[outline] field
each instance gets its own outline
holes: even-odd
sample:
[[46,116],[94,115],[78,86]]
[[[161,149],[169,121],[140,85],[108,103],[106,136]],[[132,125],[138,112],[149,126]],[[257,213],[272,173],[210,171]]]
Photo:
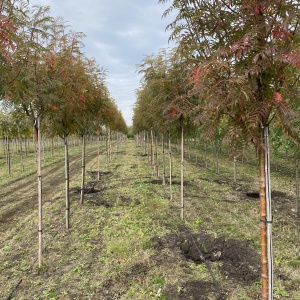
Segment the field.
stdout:
[[[214,299],[243,300],[260,299],[259,202],[256,196],[258,189],[258,179],[255,159],[246,159],[243,163],[238,161],[237,182],[233,183],[233,164],[226,154],[222,156],[220,162],[220,173],[216,175],[212,153],[208,155],[208,167],[204,161],[204,153],[198,149],[196,161],[195,148],[186,153],[184,191],[186,204],[184,223],[180,219],[180,164],[178,152],[174,151],[173,168],[173,199],[169,200],[169,185],[162,186],[161,177],[157,177],[144,152],[132,139],[113,150],[111,165],[106,166],[106,155],[101,155],[101,177],[98,182],[96,175],[97,161],[97,143],[90,143],[87,148],[87,187],[85,203],[80,206],[79,197],[81,155],[79,146],[71,149],[71,230],[64,230],[64,172],[63,155],[44,160],[43,176],[44,208],[44,233],[43,268],[37,269],[37,208],[36,177],[34,173],[34,160],[27,164],[33,168],[25,174],[15,170],[10,177],[7,176],[3,156],[1,161],[0,240],[0,299],[92,299],[97,300],[128,299]],[[273,235],[275,280],[274,285],[274,298],[300,300],[300,247],[299,220],[294,213],[294,174],[287,164],[276,172],[272,172],[272,192],[274,219]]]

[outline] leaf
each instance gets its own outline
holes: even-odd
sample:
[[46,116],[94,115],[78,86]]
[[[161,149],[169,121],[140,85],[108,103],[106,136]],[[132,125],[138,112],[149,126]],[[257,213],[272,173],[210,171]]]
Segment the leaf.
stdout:
[[275,102],[278,102],[276,103],[281,102],[282,102],[283,99],[282,98],[281,94],[279,92],[275,91],[274,94],[274,98]]

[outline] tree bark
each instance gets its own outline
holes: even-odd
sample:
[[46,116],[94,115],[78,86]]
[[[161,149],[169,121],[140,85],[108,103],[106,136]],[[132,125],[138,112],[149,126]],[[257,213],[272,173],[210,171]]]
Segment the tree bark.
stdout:
[[261,129],[262,137],[262,142],[258,150],[259,160],[260,194],[259,192],[260,200],[260,232],[261,254],[261,267],[262,289],[262,300],[273,300],[273,261],[272,238],[272,223],[271,200],[270,168],[269,151],[269,130],[268,126]]
[[23,155],[22,139],[21,137],[19,125],[18,127],[18,131],[19,147],[20,156],[21,166],[21,171],[24,172],[24,168]]
[[268,282],[267,259],[267,245],[266,216],[266,192],[265,181],[266,183],[265,176],[265,152],[262,145],[261,145],[258,151],[259,157],[259,178],[260,176],[259,185],[260,211],[260,235],[261,257],[261,267],[262,289],[262,300],[268,300]]
[[70,227],[70,208],[69,189],[69,161],[68,142],[68,138],[67,134],[64,134],[64,139],[63,137],[64,142],[65,158],[65,197],[66,215],[66,229],[69,229]]
[[7,168],[8,176],[11,176],[11,157],[10,144],[10,140],[8,135],[6,135],[6,154]]
[[181,212],[180,216],[183,221],[184,219],[184,134],[183,125],[181,125],[181,171],[180,169],[181,177]]
[[172,156],[171,139],[171,132],[169,131],[168,139],[169,155],[169,179],[170,195],[170,201],[174,200],[173,199],[172,186]]
[[156,175],[158,179],[159,177],[159,163],[158,148],[158,136],[156,132],[155,137],[155,151],[156,149],[155,156],[155,163]]
[[84,202],[84,197],[85,181],[85,133],[83,133],[82,136],[82,174],[81,187],[81,191],[80,204],[83,204]]
[[43,231],[42,222],[42,204],[43,206],[42,199],[42,177],[41,156],[41,134],[40,117],[38,116],[36,120],[36,123],[34,127],[35,142],[36,164],[37,171],[38,187],[38,267],[41,268],[42,264],[42,235]]
[[153,168],[154,162],[154,140],[152,127],[150,132],[151,140],[151,149],[150,147],[151,151],[151,165]]
[[99,182],[100,179],[100,146],[101,138],[99,133],[98,136],[98,148],[97,163],[98,169],[97,174],[97,178]]
[[165,185],[166,183],[166,181],[165,176],[166,178],[165,170],[166,172],[165,167],[165,155],[164,140],[164,135],[162,132],[161,137],[162,153],[162,185]]
[[295,194],[296,198],[295,203],[295,211],[297,216],[299,216],[299,160],[298,153],[297,153],[295,168],[296,177],[295,190]]
[[237,174],[236,169],[236,165],[237,159],[236,161],[236,157],[235,155],[233,160],[234,168],[234,182],[235,184],[237,180],[236,177],[236,172]]

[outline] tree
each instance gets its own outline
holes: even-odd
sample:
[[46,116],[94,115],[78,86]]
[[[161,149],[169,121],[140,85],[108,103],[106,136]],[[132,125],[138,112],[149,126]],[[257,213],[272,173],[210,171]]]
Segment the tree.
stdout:
[[194,85],[193,94],[198,97],[198,115],[196,120],[207,127],[215,128],[225,114],[228,118],[228,135],[235,140],[241,138],[248,142],[253,142],[258,149],[259,157],[260,187],[261,266],[262,270],[262,299],[273,299],[271,231],[272,227],[271,202],[270,195],[268,157],[268,137],[269,125],[272,120],[277,119],[287,135],[293,136],[294,129],[291,123],[296,116],[294,108],[298,103],[299,52],[299,16],[300,8],[298,2],[277,0],[235,1],[220,1],[216,0],[206,1],[190,1],[174,0],[165,14],[177,8],[178,14],[175,20],[169,27],[172,31],[171,38],[180,40],[179,51],[183,52],[190,60],[190,64],[194,71]]

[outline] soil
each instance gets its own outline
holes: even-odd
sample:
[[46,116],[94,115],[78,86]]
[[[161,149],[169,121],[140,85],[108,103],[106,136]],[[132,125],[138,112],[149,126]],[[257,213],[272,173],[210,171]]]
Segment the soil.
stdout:
[[[260,260],[257,252],[248,241],[240,241],[232,239],[227,240],[223,237],[215,238],[204,233],[195,234],[191,234],[188,228],[181,224],[180,234],[172,234],[161,237],[158,236],[152,239],[155,249],[162,253],[166,249],[175,251],[179,248],[181,253],[182,259],[190,260],[196,264],[203,264],[210,269],[210,264],[218,264],[218,268],[220,273],[234,281],[239,281],[241,284],[250,286],[253,283],[259,280],[260,274]],[[219,285],[212,282],[207,282],[193,281],[184,283],[185,289],[179,292],[174,286],[169,286],[166,293],[169,299],[208,299],[208,294],[215,293],[218,300],[225,299],[226,291],[221,291]]]

